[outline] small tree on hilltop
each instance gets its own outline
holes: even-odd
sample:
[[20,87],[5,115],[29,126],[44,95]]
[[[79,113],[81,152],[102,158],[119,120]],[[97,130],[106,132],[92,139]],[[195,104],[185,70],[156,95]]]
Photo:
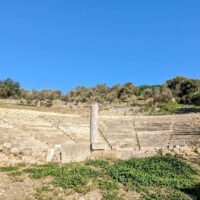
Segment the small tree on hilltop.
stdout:
[[19,83],[14,81],[10,79],[5,79],[7,80],[1,81],[0,86],[0,97],[4,98],[15,97],[13,98],[18,97],[20,96],[20,85]]

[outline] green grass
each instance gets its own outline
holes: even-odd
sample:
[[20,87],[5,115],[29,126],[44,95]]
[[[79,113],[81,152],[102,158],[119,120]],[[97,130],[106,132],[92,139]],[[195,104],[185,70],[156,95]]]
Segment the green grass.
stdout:
[[200,108],[199,106],[191,105],[180,104],[176,102],[170,102],[168,103],[163,103],[158,105],[158,106],[160,109],[161,110],[157,113],[152,112],[154,113],[151,114],[181,114],[194,113],[198,113],[200,112]]
[[20,168],[17,166],[6,166],[4,167],[0,167],[0,172],[9,172],[18,170]]
[[94,179],[101,176],[101,173],[87,166],[84,166],[77,164],[61,165],[53,164],[47,164],[49,165],[44,165],[39,167],[35,167],[26,169],[23,171],[31,174],[33,179],[39,179],[47,177],[53,177],[53,183],[55,186],[59,186],[65,189],[67,189],[71,188],[78,192],[82,192],[84,193],[86,189],[86,184],[88,183],[89,179]]
[[[18,168],[9,167],[7,168],[0,168],[1,170],[9,173],[15,176],[21,175],[21,172],[24,173],[30,174],[32,179],[43,179],[51,177],[50,185],[56,188],[63,188],[64,191],[72,191],[84,194],[92,190],[100,189],[103,200],[118,200],[127,199],[118,191],[131,192],[135,192],[140,194],[140,199],[147,200],[155,199],[160,200],[196,200],[200,199],[200,185],[198,181],[198,171],[182,160],[168,156],[155,156],[157,157],[145,158],[137,158],[124,161],[121,160],[117,161],[95,160],[91,160],[81,163],[74,163],[62,165],[56,164],[50,164],[31,167],[17,171]],[[48,185],[40,189],[41,196],[46,192],[49,192]]]
[[183,106],[182,105],[177,103],[178,102],[171,102],[169,103],[164,103],[159,105],[159,107],[161,110],[161,112],[163,112],[167,114],[174,114],[175,112],[175,114],[179,113],[179,109]]
[[88,162],[87,160],[85,164],[91,166],[102,168],[104,168],[104,169],[109,166],[107,165],[109,164],[108,161],[104,160],[88,160]]

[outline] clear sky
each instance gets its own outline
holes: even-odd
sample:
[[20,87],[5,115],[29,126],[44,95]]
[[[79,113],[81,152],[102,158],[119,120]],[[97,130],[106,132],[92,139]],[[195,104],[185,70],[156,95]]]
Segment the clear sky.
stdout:
[[24,88],[30,89],[34,88],[39,89],[45,88],[60,89],[65,92],[79,85],[90,86],[100,83],[106,83],[110,85],[117,83],[124,83],[130,81],[137,85],[148,84],[158,84],[177,75],[182,75],[200,79],[200,0],[0,0],[0,79],[4,79],[8,77],[19,81]]

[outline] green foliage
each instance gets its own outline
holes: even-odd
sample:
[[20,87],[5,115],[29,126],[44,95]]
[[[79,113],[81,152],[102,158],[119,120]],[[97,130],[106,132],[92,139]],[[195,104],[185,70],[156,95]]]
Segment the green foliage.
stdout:
[[20,88],[20,84],[10,79],[7,79],[3,81],[0,81],[0,98],[22,98],[27,100],[27,104],[35,105],[35,102],[40,101],[47,101],[47,103],[43,102],[47,107],[52,107],[52,101],[59,99],[64,101],[68,103],[72,102],[76,104],[81,103],[88,103],[96,101],[101,104],[114,103],[118,103],[125,102],[133,106],[140,105],[138,100],[148,100],[147,105],[149,101],[156,105],[156,103],[170,103],[174,98],[179,103],[200,106],[200,80],[178,76],[170,80],[166,81],[166,83],[162,85],[156,85],[150,86],[146,85],[137,87],[132,83],[128,82],[123,85],[117,84],[111,87],[110,87],[105,84],[98,84],[91,88],[80,86],[64,95],[62,93],[60,90],[56,90],[44,89],[39,91],[35,90],[25,90]]
[[126,185],[130,185],[138,187],[145,186],[166,186],[174,188],[190,187],[195,184],[193,175],[195,174],[195,171],[188,165],[184,162],[176,159],[172,157],[151,157],[153,158],[137,159],[133,159],[126,161],[119,161],[111,167],[108,171],[109,175],[115,180],[120,182]]
[[200,97],[199,93],[200,89],[200,80],[196,79],[191,79],[183,77],[177,77],[173,79],[166,82],[167,87],[169,87],[173,93],[174,97],[175,96],[179,102],[185,104],[189,104],[200,105]]
[[110,180],[104,180],[100,182],[99,183],[99,189],[102,190],[113,190],[111,191],[116,190],[118,189],[118,184],[114,181],[112,179]]
[[87,102],[96,101],[100,103],[110,102],[121,101],[130,101],[131,97],[136,95],[137,91],[137,88],[130,82],[123,85],[114,85],[113,87],[109,87],[105,84],[98,84],[97,86],[90,88],[82,87],[78,87],[74,90],[70,91],[64,98],[65,101],[70,102]]
[[[91,160],[81,163],[74,163],[62,165],[56,164],[50,164],[38,166],[33,166],[29,168],[19,166],[13,167],[1,167],[0,171],[8,172],[9,175],[15,178],[22,175],[22,173],[29,173],[33,179],[42,179],[50,176],[52,181],[43,186],[38,189],[37,194],[42,199],[43,195],[48,193],[52,190],[62,188],[64,189],[62,195],[66,192],[71,192],[86,193],[93,189],[99,189],[102,195],[102,199],[107,200],[120,200],[124,199],[120,195],[120,190],[130,192],[137,191],[142,199],[147,200],[155,199],[159,200],[163,199],[164,200],[170,199],[171,200],[196,200],[200,199],[200,185],[198,182],[198,171],[194,170],[189,164],[174,157],[166,156],[155,156],[157,157],[143,158],[135,158],[126,161],[122,160],[110,162],[102,160]],[[195,159],[193,162],[198,164],[199,160]],[[127,198],[131,197],[132,193],[128,193]]]
[[191,200],[191,198],[187,195],[181,192],[174,190],[170,190],[162,193],[156,192],[158,193],[151,193],[149,192],[143,196],[143,200]]
[[30,101],[37,100],[50,100],[48,101],[52,100],[61,99],[62,97],[62,92],[58,90],[48,90],[46,89],[38,91],[36,90],[32,90],[30,91],[21,89],[20,93],[21,93],[20,97],[26,99]]
[[108,165],[108,161],[104,160],[87,160],[86,162],[86,166],[87,165],[93,166],[101,168],[106,168]]
[[89,179],[97,178],[98,177],[102,174],[89,167],[85,166],[81,166],[77,164],[72,164],[60,166],[55,164],[48,164],[50,165],[46,165],[38,167],[26,169],[23,171],[32,174],[32,178],[36,179],[40,179],[45,177],[50,176],[54,177],[54,182],[53,180],[54,185],[59,186],[65,188],[71,188],[75,190],[80,192],[84,190],[83,186],[85,186]]
[[6,80],[0,82],[0,97],[4,98],[15,97],[19,97],[20,95],[20,85],[19,83],[14,81],[10,79],[6,79]]
[[192,103],[195,105],[200,106],[200,90],[196,92],[191,94],[190,96],[191,100],[191,104]]
[[0,172],[9,172],[18,170],[20,168],[17,166],[6,166],[4,167],[0,167]]
[[180,92],[180,84],[186,80],[188,79],[186,77],[178,76],[170,80],[166,81],[166,86],[169,87],[175,96],[179,96]]
[[103,193],[103,195],[102,200],[123,200],[123,198],[118,196],[117,192],[110,191],[106,193]]
[[164,111],[170,114],[177,113],[178,113],[179,109],[180,107],[181,109],[181,105],[176,102],[170,102],[168,103],[164,103],[159,105],[159,109],[160,107],[161,111]]
[[15,171],[8,174],[13,177],[21,176],[22,174],[22,172],[20,171]]

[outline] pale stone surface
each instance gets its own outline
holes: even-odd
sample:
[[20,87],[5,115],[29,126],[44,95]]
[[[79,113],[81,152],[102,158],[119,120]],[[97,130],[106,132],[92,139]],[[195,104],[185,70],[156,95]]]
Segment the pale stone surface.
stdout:
[[90,138],[91,144],[97,143],[98,126],[98,105],[99,104],[95,103],[91,105],[91,109],[90,124]]
[[77,162],[83,161],[87,159],[89,157],[90,153],[90,148],[89,144],[85,143],[87,144],[82,143],[84,144],[72,144],[62,145],[61,156],[62,154],[62,163]]
[[12,145],[11,143],[4,143],[3,146],[5,148],[10,149]]
[[104,143],[93,143],[92,146],[92,150],[106,150],[107,148],[106,144]]
[[19,154],[20,150],[19,148],[12,148],[11,147],[10,152],[16,155]]
[[55,152],[53,148],[49,148],[51,149],[48,149],[47,153],[47,157],[46,162],[50,162],[54,159],[53,158]]
[[[61,156],[64,162],[79,161],[86,159],[90,156],[90,120],[88,116],[77,114],[63,114],[51,112],[46,112],[18,109],[10,109],[0,108],[0,144],[2,144],[0,151],[2,158],[0,162],[7,164],[21,162],[23,156],[26,161],[46,162],[48,149],[54,149],[54,156],[49,160],[61,162]],[[93,149],[97,150],[99,154],[105,154],[105,150],[109,149],[106,153],[116,154],[118,158],[126,159],[133,157],[138,157],[155,155],[159,149],[163,149],[163,153],[168,148],[174,153],[173,149],[175,148],[176,153],[184,156],[189,155],[195,156],[194,145],[199,144],[200,136],[200,114],[188,114],[186,115],[156,116],[107,116],[99,115],[98,120],[99,131],[97,131],[97,143],[93,143]],[[18,155],[14,157],[13,153]]]

